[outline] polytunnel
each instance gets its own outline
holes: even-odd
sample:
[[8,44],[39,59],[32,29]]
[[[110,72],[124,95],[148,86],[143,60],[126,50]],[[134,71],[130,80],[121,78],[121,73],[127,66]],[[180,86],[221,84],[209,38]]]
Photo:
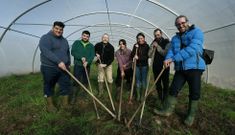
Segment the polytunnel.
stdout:
[[150,43],[153,39],[153,30],[157,28],[162,29],[165,37],[171,39],[177,30],[174,25],[174,21],[177,16],[182,14],[187,16],[190,22],[201,28],[204,33],[205,41],[204,46],[215,51],[215,55],[213,63],[208,66],[204,75],[206,81],[219,87],[235,89],[235,74],[234,70],[235,48],[235,0],[196,0],[192,1],[184,0],[100,0],[32,0],[2,0],[0,7],[1,16],[0,21],[0,77],[15,74],[21,74],[39,71],[40,65],[40,52],[38,48],[38,44],[39,38],[50,30],[54,21],[58,20],[64,22],[66,26],[63,36],[68,40],[70,45],[77,39],[79,39],[83,30],[89,30],[91,34],[90,42],[94,43],[99,42],[102,35],[107,32],[110,36],[110,42],[117,48],[119,39],[123,38],[127,40],[128,47],[131,48],[136,41],[135,37],[137,33],[141,32],[145,34],[147,42]]

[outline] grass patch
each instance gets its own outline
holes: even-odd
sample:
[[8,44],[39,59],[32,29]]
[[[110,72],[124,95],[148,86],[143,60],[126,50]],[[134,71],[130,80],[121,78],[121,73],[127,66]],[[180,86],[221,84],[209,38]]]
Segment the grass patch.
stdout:
[[[17,76],[19,75],[14,75],[7,77],[0,78],[0,134],[5,134],[16,135],[20,134],[49,135],[63,135],[65,134],[76,135],[80,134],[85,135],[126,135],[133,134],[140,135],[171,134],[197,134],[235,134],[235,91],[231,90],[221,89],[208,84],[203,84],[202,86],[201,99],[199,105],[199,109],[195,123],[191,128],[184,126],[183,121],[186,114],[188,99],[188,86],[186,85],[182,90],[178,98],[178,103],[176,106],[176,113],[167,118],[160,117],[153,114],[153,109],[161,107],[157,96],[156,91],[149,96],[146,106],[142,121],[142,126],[138,126],[139,118],[139,114],[137,115],[132,124],[131,129],[127,129],[124,123],[130,118],[140,103],[134,102],[133,106],[127,104],[128,96],[129,92],[126,87],[124,89],[122,115],[121,123],[113,119],[102,107],[98,105],[98,109],[101,119],[97,120],[92,101],[89,95],[81,96],[81,91],[79,94],[79,100],[73,107],[67,111],[63,111],[61,110],[56,113],[52,114],[45,112],[45,103],[43,95],[42,77],[40,73],[36,74],[32,74]],[[94,93],[97,94],[97,70],[94,64],[91,70],[91,82]],[[112,108],[107,93],[105,93],[104,97],[99,99],[112,111]],[[113,66],[113,75],[115,78],[117,67]],[[61,99],[57,99],[58,107],[60,106],[59,101]],[[118,108],[118,102],[115,101],[116,108]],[[114,84],[113,86],[113,91],[116,91]]]

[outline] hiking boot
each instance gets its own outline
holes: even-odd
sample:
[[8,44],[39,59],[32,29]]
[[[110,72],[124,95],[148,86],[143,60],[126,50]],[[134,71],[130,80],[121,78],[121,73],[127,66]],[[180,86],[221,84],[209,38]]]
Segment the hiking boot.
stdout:
[[154,113],[155,113],[161,116],[166,116],[166,117],[170,116],[173,112],[175,108],[175,104],[177,103],[176,97],[170,96],[169,95],[166,101],[166,103],[163,108],[163,109],[159,111],[159,110],[154,109]]
[[196,112],[198,108],[198,101],[193,100],[195,101],[191,100],[190,99],[188,109],[188,113],[186,118],[184,122],[186,125],[190,127],[190,125],[191,127],[194,121]]
[[57,108],[54,106],[53,102],[52,97],[47,97],[46,99],[47,103],[47,107],[46,108],[47,112],[52,113],[53,113],[57,112]]

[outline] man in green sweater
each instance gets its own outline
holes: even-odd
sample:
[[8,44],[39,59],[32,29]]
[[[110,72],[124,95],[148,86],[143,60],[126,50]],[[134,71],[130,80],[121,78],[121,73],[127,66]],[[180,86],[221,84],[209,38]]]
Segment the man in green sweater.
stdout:
[[[90,70],[90,66],[93,60],[95,55],[94,46],[89,41],[90,36],[90,32],[86,30],[84,31],[83,31],[81,36],[81,40],[77,40],[73,43],[71,53],[74,58],[74,76],[82,83],[87,87],[88,81],[86,76],[85,67],[87,70],[89,75]],[[76,99],[78,91],[78,87],[75,81],[73,87],[72,91],[71,104],[74,104],[76,101]]]

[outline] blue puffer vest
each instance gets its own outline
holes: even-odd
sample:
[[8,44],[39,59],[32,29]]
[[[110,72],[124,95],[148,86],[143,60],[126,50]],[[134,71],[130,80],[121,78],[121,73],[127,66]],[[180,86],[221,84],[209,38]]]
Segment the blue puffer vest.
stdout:
[[[203,45],[204,39],[203,32],[198,28],[193,25],[183,34],[178,33],[172,38],[171,43],[171,47],[169,50],[165,59],[172,59],[175,65],[175,67],[174,65],[176,71],[180,70],[184,70],[195,69],[205,70],[205,63],[201,56],[202,56],[203,49]],[[183,47],[181,47],[181,41],[182,39],[182,43]],[[180,38],[181,36],[181,40]]]

